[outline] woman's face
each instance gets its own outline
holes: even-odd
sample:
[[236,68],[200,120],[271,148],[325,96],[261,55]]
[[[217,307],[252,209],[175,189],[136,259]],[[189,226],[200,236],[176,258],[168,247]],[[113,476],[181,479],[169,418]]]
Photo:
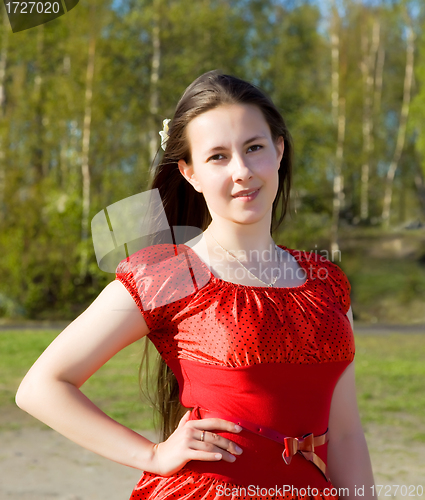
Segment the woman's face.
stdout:
[[[191,152],[192,163],[188,164],[183,160],[179,160],[179,170],[198,192],[203,193],[212,218],[215,221],[220,218],[243,224],[255,223],[266,217],[269,225],[271,218],[272,205],[277,193],[278,185],[278,171],[284,148],[284,139],[280,136],[276,144],[272,140],[270,128],[258,106],[236,104],[234,105],[223,105],[202,114],[190,121],[186,130]],[[239,196],[248,192],[249,196]]]

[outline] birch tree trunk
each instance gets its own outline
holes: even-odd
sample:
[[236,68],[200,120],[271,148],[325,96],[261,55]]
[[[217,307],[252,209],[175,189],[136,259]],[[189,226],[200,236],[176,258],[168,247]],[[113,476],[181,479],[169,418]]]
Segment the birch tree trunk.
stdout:
[[361,68],[363,77],[363,121],[362,125],[363,145],[363,162],[361,172],[361,199],[360,216],[361,220],[367,220],[369,217],[369,189],[370,167],[371,156],[374,148],[373,139],[373,118],[372,109],[374,82],[374,68],[380,40],[380,23],[374,19],[371,44],[369,49],[368,38],[364,32],[362,35],[362,50],[363,56],[361,64]]
[[[67,129],[67,121],[65,118],[60,121],[61,136],[60,143],[59,164],[60,166],[60,186],[64,188],[69,185],[68,178],[68,157],[67,155],[70,147],[69,142],[69,132]],[[69,78],[70,74],[71,66],[71,57],[66,53],[63,57],[63,69],[64,75]],[[66,92],[67,108],[70,109],[69,103],[70,99],[69,94]]]
[[333,188],[333,203],[330,242],[331,252],[332,256],[339,251],[338,234],[339,222],[341,206],[343,198],[343,185],[342,164],[344,147],[345,131],[345,99],[340,97],[340,48],[339,25],[339,19],[338,12],[334,3],[333,8],[333,13],[331,39],[332,74],[332,114],[334,122],[337,126],[337,145],[335,158]]
[[[93,28],[90,35],[86,76],[85,104],[84,111],[83,133],[82,142],[82,157],[81,162],[83,190],[82,201],[82,212],[81,239],[82,247],[80,265],[80,279],[82,280],[87,273],[88,255],[88,242],[89,224],[90,202],[90,185],[91,181],[90,176],[89,159],[90,139],[92,108],[93,82],[94,71],[96,40],[96,36]],[[92,15],[94,13],[92,7]]]
[[157,129],[157,122],[156,118],[158,114],[159,106],[159,91],[158,86],[161,55],[160,36],[160,14],[161,0],[153,0],[153,16],[152,39],[152,60],[150,84],[151,89],[150,96],[150,121],[149,142],[150,174],[152,177],[158,159],[155,157],[158,147],[160,137]]
[[407,28],[407,36],[406,57],[405,76],[404,81],[403,100],[399,127],[398,132],[396,145],[392,161],[387,173],[384,197],[383,203],[382,220],[384,226],[389,227],[392,196],[394,179],[404,146],[406,134],[407,121],[409,113],[411,96],[411,91],[413,78],[414,60],[414,41],[415,37],[412,25],[408,21]]
[[[340,43],[338,31],[336,26],[334,26],[331,35],[331,52],[332,70],[331,91],[332,111],[332,115],[334,123],[337,123],[338,117],[339,95],[339,43]],[[338,15],[334,13],[334,18]],[[335,19],[332,23],[336,24]]]
[[6,10],[4,10],[3,13],[2,32],[1,39],[0,64],[0,221],[2,221],[4,217],[4,204],[6,184],[6,167],[5,162],[6,158],[5,151],[5,135],[3,130],[4,126],[5,106],[5,81],[6,67],[8,54],[9,32],[10,27]]
[[345,106],[345,99],[340,97],[338,111],[338,133],[336,154],[334,175],[333,192],[333,207],[331,231],[331,256],[339,252],[338,235],[338,230],[340,214],[344,194],[343,189],[343,185],[344,179],[342,173],[342,166],[344,149],[346,117]]
[[385,58],[385,50],[381,42],[378,49],[375,71],[375,81],[374,102],[373,107],[374,105],[374,113],[377,117],[381,109],[382,92],[383,80],[383,73]]

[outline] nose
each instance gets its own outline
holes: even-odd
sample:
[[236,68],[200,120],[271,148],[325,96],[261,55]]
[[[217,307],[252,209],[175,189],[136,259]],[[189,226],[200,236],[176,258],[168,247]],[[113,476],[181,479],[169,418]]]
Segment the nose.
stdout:
[[233,164],[232,176],[234,181],[238,181],[248,179],[253,176],[250,164],[246,156],[245,156],[238,153],[233,156],[232,162]]

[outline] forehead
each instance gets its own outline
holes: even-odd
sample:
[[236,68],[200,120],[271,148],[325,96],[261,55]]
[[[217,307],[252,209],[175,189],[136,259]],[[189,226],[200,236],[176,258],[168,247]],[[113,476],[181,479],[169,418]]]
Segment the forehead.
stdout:
[[[191,120],[187,127],[188,138],[192,147],[203,150],[214,146],[227,144],[233,139],[239,139],[243,140],[256,135],[265,135],[270,136],[271,132],[268,124],[262,112],[258,106],[247,104],[233,104],[231,105],[223,105],[205,112]],[[221,144],[216,144],[218,140]]]

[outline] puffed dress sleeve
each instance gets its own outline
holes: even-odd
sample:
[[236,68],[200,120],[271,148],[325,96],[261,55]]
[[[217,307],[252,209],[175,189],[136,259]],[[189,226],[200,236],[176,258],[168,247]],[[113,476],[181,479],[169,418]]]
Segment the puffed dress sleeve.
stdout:
[[325,264],[327,272],[327,278],[326,282],[331,289],[334,294],[338,299],[345,314],[347,313],[350,307],[351,303],[351,285],[346,275],[338,265],[326,259],[326,263]]
[[312,252],[306,252],[292,251],[300,255],[300,259],[303,263],[310,277],[314,280],[319,279],[325,286],[328,291],[329,295],[333,297],[335,301],[340,307],[340,308],[346,315],[351,305],[351,285],[345,273],[339,266],[322,255]]
[[165,309],[166,303],[162,303],[158,298],[158,290],[160,287],[162,277],[160,268],[157,266],[169,257],[170,248],[158,248],[158,246],[152,246],[141,249],[120,262],[116,268],[115,279],[121,282],[131,295],[145,320],[150,332],[157,330],[163,325],[165,318]]

